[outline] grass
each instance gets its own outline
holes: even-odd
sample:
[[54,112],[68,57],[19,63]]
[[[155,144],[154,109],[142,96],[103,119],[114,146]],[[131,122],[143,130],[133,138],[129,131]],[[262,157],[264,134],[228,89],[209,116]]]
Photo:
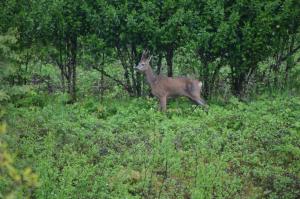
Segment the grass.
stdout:
[[[243,103],[233,98],[224,104],[212,103],[207,114],[201,109],[195,109],[188,101],[176,100],[171,102],[167,113],[158,113],[156,100],[143,98],[135,99],[107,99],[101,102],[95,98],[87,97],[74,104],[64,105],[62,94],[45,99],[42,95],[36,95],[32,99],[28,97],[8,106],[8,132],[4,137],[13,151],[18,168],[22,168],[30,165],[39,177],[39,187],[33,190],[36,198],[298,198],[300,193],[300,98],[295,96],[278,96],[274,98],[263,97],[248,103]],[[0,178],[0,189],[4,185]]]

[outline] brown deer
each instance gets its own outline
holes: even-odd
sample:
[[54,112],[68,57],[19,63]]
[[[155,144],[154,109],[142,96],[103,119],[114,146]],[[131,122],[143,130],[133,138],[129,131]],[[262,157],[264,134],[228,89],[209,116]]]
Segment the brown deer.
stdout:
[[136,67],[137,70],[146,75],[147,81],[150,85],[152,94],[158,98],[160,102],[160,110],[166,111],[167,99],[170,97],[183,96],[187,97],[198,105],[204,106],[206,109],[206,104],[204,100],[200,96],[201,89],[202,85],[201,81],[191,79],[184,77],[180,77],[174,78],[168,77],[161,75],[155,75],[150,65],[150,61],[153,56],[149,56],[149,51],[143,51],[141,59],[139,63]]

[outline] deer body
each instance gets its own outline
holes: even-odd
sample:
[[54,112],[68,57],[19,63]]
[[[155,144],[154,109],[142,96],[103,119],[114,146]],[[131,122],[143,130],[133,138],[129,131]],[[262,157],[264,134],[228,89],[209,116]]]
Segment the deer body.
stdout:
[[200,95],[202,84],[200,81],[187,78],[183,77],[172,78],[161,75],[155,75],[150,65],[150,58],[146,58],[144,51],[142,58],[140,62],[136,68],[142,72],[146,75],[147,81],[150,85],[152,94],[158,98],[160,102],[160,110],[165,111],[166,109],[167,100],[169,97],[184,96],[188,97],[188,98],[196,103],[196,104],[204,106],[205,104]]

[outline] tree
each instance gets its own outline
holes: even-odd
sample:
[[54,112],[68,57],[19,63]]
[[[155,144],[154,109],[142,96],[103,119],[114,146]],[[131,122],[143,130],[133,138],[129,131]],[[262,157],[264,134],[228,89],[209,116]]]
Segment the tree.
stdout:
[[[299,30],[299,22],[295,23],[292,26],[285,21],[295,22],[299,16],[299,4],[292,0],[288,1],[268,1],[256,0],[244,1],[240,0],[236,1],[225,1],[223,2],[211,0],[193,6],[196,17],[196,21],[197,27],[193,30],[196,36],[196,40],[197,51],[204,67],[204,77],[206,85],[213,83],[207,79],[213,76],[221,67],[216,67],[214,72],[210,73],[209,63],[219,59],[223,65],[229,65],[231,70],[230,76],[232,92],[238,96],[242,96],[250,76],[257,70],[258,64],[271,56],[274,52],[278,51],[277,45],[278,41],[278,37],[273,37],[279,33],[284,39],[292,30]],[[279,32],[278,27],[284,31]]]
[[224,7],[224,3],[220,1],[209,0],[204,2],[198,3],[191,6],[194,11],[192,22],[191,31],[193,35],[193,38],[190,42],[190,46],[194,46],[197,55],[201,61],[203,65],[199,66],[200,70],[201,78],[203,80],[204,86],[203,93],[204,91],[204,96],[209,97],[211,93],[219,71],[221,67],[227,64],[226,56],[227,56],[230,44],[233,42],[234,38],[233,32],[235,27],[233,25],[237,18],[235,13],[229,16],[225,16]]
[[192,24],[191,23],[192,13],[190,9],[191,4],[190,1],[178,1],[169,0],[165,1],[156,1],[156,13],[158,13],[157,22],[158,23],[156,33],[157,34],[155,43],[155,47],[160,55],[161,53],[165,53],[166,60],[167,64],[167,75],[172,78],[173,74],[173,60],[175,53],[176,49],[188,42],[190,38],[189,28]]
[[99,27],[98,34],[105,42],[107,47],[114,48],[124,70],[125,86],[130,95],[141,96],[141,75],[134,70],[134,66],[138,63],[143,48],[148,48],[153,46],[153,40],[155,33],[156,22],[154,17],[155,15],[153,3],[146,1],[117,1],[119,2],[110,1],[96,8],[98,15],[98,20],[95,26]]
[[[54,1],[48,4],[48,8],[49,12],[45,14],[47,18],[50,18],[49,23],[45,27],[45,31],[47,31],[46,37],[41,37],[43,41],[54,47],[54,52],[51,53],[51,56],[58,66],[61,72],[61,76],[62,86],[64,89],[64,79],[67,79],[68,93],[70,94],[72,101],[76,101],[76,71],[79,47],[78,44],[78,39],[88,34],[91,28],[90,17],[89,19],[90,9],[88,2],[84,2],[64,0],[65,1]],[[48,9],[41,5],[40,10]],[[40,21],[39,23],[43,24],[45,21]],[[40,2],[35,2],[39,5],[40,5]]]
[[5,91],[6,82],[2,80],[4,80],[7,74],[6,73],[9,67],[11,67],[10,62],[14,62],[15,58],[12,49],[16,44],[16,37],[14,31],[10,31],[5,34],[0,34],[0,86],[0,183],[1,197],[8,198],[28,198],[33,196],[33,191],[38,185],[38,176],[29,168],[19,168],[19,166],[16,166],[13,157],[14,157],[11,153],[4,138],[4,134],[6,133],[6,121],[7,116],[6,109],[7,105],[10,101],[10,93]]

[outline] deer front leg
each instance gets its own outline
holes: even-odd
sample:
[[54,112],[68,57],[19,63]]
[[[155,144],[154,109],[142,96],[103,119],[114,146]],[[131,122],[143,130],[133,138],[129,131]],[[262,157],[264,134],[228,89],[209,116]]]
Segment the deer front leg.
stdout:
[[164,112],[165,110],[166,112],[166,109],[167,97],[165,96],[161,97],[159,97],[160,103],[160,110]]

